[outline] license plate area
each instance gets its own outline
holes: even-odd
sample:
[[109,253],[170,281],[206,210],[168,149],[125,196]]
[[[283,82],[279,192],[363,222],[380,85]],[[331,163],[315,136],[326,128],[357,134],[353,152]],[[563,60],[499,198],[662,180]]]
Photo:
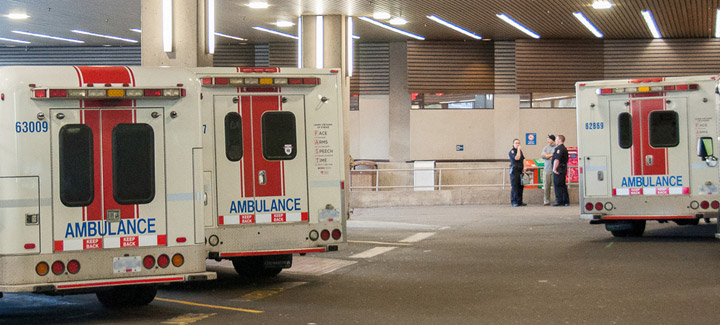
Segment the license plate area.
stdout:
[[127,273],[140,272],[142,264],[141,256],[125,256],[123,257],[113,257],[113,273]]

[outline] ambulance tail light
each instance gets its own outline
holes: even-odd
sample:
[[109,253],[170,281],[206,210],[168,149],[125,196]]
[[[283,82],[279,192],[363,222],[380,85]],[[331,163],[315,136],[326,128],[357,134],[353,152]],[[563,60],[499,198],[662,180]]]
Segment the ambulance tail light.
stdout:
[[330,236],[330,232],[326,229],[321,231],[321,236],[322,240],[326,241],[329,240]]
[[334,229],[332,232],[332,237],[334,240],[338,240],[340,239],[342,234],[340,230],[338,229]]
[[155,265],[155,259],[152,255],[148,255],[144,257],[143,261],[143,265],[146,269],[150,269],[154,267]]
[[711,207],[714,209],[716,209],[720,208],[720,202],[716,201],[712,201],[711,203]]
[[711,204],[707,201],[703,201],[700,203],[700,207],[703,209],[708,209],[710,205]]
[[602,210],[604,206],[603,203],[599,202],[595,204],[595,209],[599,211],[600,210]]
[[314,241],[318,240],[319,236],[319,234],[317,230],[311,230],[309,234],[309,238],[313,241]]
[[586,203],[585,208],[588,211],[592,211],[594,206],[593,203]]
[[169,265],[170,261],[169,255],[163,254],[158,257],[157,262],[158,266],[162,267],[160,268],[165,268]]
[[690,205],[690,208],[694,209],[698,209],[700,204],[698,201],[693,200],[692,202],[691,200],[689,207]]
[[614,207],[613,203],[612,202],[608,202],[606,203],[605,204],[605,209],[608,210],[608,211],[613,209]]
[[178,254],[173,255],[172,259],[172,263],[175,267],[179,267],[183,265],[184,263],[184,258],[182,254],[176,253]]
[[49,264],[43,261],[38,263],[35,268],[37,274],[41,276],[43,276],[47,275],[49,271]]
[[55,275],[59,275],[63,273],[65,270],[65,266],[63,262],[59,261],[55,261],[52,265],[52,271]]
[[80,269],[80,263],[76,260],[70,260],[67,265],[67,269],[69,273],[74,274],[78,273]]

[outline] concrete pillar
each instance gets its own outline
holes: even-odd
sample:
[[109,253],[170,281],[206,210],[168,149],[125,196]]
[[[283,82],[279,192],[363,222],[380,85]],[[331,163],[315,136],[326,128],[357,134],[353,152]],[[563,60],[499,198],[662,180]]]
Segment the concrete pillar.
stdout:
[[168,66],[187,67],[212,66],[212,55],[207,53],[207,13],[206,8],[208,0],[172,0],[173,52],[163,52],[162,23],[162,0],[142,0],[141,17],[141,27],[142,31],[141,44],[141,65],[146,66]]
[[389,50],[390,67],[389,102],[389,160],[392,162],[404,162],[410,160],[410,118],[411,96],[408,91],[407,70],[407,42],[391,42]]

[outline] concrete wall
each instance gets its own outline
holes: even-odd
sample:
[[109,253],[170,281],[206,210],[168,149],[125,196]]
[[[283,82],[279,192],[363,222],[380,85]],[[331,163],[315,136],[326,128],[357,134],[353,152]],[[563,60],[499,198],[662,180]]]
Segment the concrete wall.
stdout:
[[389,126],[389,95],[359,95],[359,111],[349,111],[350,155],[355,159],[382,160],[389,160],[390,153],[389,152],[390,139]]

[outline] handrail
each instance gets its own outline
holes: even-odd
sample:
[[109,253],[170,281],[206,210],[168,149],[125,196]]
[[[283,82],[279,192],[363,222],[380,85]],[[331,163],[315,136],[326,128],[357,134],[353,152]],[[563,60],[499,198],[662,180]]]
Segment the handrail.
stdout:
[[[350,191],[364,189],[371,189],[375,191],[383,189],[406,189],[419,187],[412,185],[379,185],[380,177],[380,172],[403,172],[428,171],[430,170],[438,172],[438,184],[431,185],[424,185],[420,187],[433,187],[433,189],[441,190],[444,188],[457,188],[480,187],[500,187],[505,190],[507,183],[506,177],[509,173],[509,167],[436,167],[434,168],[424,168],[420,169],[410,168],[395,168],[381,169],[377,168],[373,169],[350,170],[350,176],[349,187]],[[442,184],[442,175],[443,171],[462,171],[462,170],[485,171],[502,171],[502,183],[497,184],[493,183],[489,184]],[[370,172],[374,173],[375,182],[374,186],[354,186],[352,183],[352,175],[362,174]],[[543,167],[527,167],[526,170],[541,170]],[[524,186],[540,186],[540,183],[532,183],[530,184],[524,184]],[[568,182],[568,185],[574,185],[578,182]],[[578,166],[568,166],[568,168],[573,168]]]

